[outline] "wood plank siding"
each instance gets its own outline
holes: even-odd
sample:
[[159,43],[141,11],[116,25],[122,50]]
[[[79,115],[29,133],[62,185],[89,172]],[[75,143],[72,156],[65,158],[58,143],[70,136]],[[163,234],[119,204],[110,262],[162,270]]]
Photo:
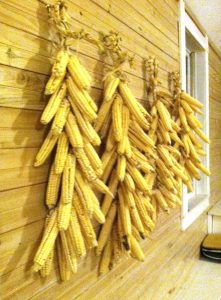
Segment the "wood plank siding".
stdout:
[[[123,259],[119,265],[108,274],[100,278],[97,277],[96,268],[97,260],[93,253],[80,262],[79,271],[69,282],[61,284],[57,280],[57,264],[50,276],[43,280],[36,274],[32,274],[30,266],[41,236],[46,212],[44,205],[45,190],[48,177],[49,162],[38,168],[33,167],[34,158],[47,130],[38,121],[47,100],[43,94],[44,87],[50,73],[51,61],[53,54],[53,38],[49,31],[47,12],[44,6],[36,0],[0,0],[0,159],[0,299],[21,300],[32,299],[105,300],[148,299],[159,300],[175,298],[199,256],[199,245],[206,233],[206,214],[202,215],[187,231],[180,232],[180,210],[176,209],[169,215],[161,215],[156,230],[150,240],[144,241],[142,245],[146,255],[145,263],[141,263],[128,258]],[[142,68],[144,59],[151,55],[157,56],[160,66],[160,76],[163,89],[168,89],[168,72],[179,70],[178,11],[178,2],[174,0],[67,0],[74,27],[78,29],[83,28],[90,32],[92,36],[97,37],[99,32],[113,30],[118,31],[122,37],[124,49],[135,55],[136,67],[132,69],[125,67],[133,93],[145,106],[148,101],[145,90],[146,78]],[[221,197],[221,100],[220,96],[221,80],[221,59],[211,47],[209,53],[210,91],[210,133],[212,141],[211,146],[211,202],[215,203]],[[80,59],[87,68],[93,79],[91,94],[99,104],[102,93],[103,62],[95,46],[83,41],[81,41],[78,54]]]

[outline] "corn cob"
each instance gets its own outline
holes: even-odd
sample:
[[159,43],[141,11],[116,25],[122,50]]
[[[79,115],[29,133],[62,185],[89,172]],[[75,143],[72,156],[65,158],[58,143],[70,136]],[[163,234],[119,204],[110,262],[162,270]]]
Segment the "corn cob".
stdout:
[[55,164],[53,164],[50,171],[49,178],[46,195],[46,204],[48,207],[50,209],[54,207],[56,205],[59,193],[60,184],[61,180],[61,174],[56,174],[55,171]]
[[113,128],[112,123],[111,123],[108,133],[106,142],[105,149],[108,153],[109,152],[114,148],[116,142],[115,141],[114,135],[113,132]]
[[42,268],[42,267],[45,263],[54,246],[55,241],[58,234],[57,217],[57,211],[55,210],[52,214],[52,215],[48,222],[47,227],[45,231],[40,245],[34,259],[34,265],[33,269],[36,271],[37,271]]
[[98,172],[100,173],[97,173],[101,175],[103,171],[102,168],[102,163],[97,153],[93,147],[90,143],[84,143],[85,147],[84,148],[86,154],[89,160],[91,165],[96,172],[96,173]]
[[104,183],[104,182],[97,178],[98,179],[93,180],[91,183],[95,189],[103,193],[110,195],[112,198],[113,196],[113,195],[109,189]]
[[205,175],[210,176],[211,174],[210,170],[205,167],[201,162],[196,162],[196,164],[197,168],[201,170]]
[[203,108],[203,104],[201,103],[196,99],[187,94],[188,93],[182,92],[181,94],[181,98],[187,102],[188,102],[189,105],[191,105],[195,106],[199,108]]
[[179,114],[181,122],[182,125],[185,131],[188,132],[190,131],[190,129],[188,125],[187,118],[186,120],[186,115],[184,110],[181,106],[179,109]]
[[54,255],[54,246],[53,248],[46,260],[45,263],[40,270],[41,276],[43,277],[47,277],[51,272],[53,263]]
[[65,204],[71,203],[72,201],[73,193],[75,182],[75,175],[76,163],[76,159],[74,155],[72,154],[68,154],[67,157],[66,161],[62,178],[62,202]]
[[126,167],[126,162],[127,164],[125,156],[121,155],[123,156],[118,156],[117,169],[117,175],[119,179],[119,181],[123,182],[125,177]]
[[46,85],[45,92],[46,95],[49,95],[54,93],[60,85],[62,82],[65,76],[66,72],[66,68],[68,63],[69,57],[68,53],[65,51],[62,50],[57,53],[56,60],[52,68],[52,74],[48,81]]
[[69,266],[71,271],[74,273],[76,272],[76,262],[75,257],[73,261],[71,254],[71,253],[68,242],[67,237],[67,231],[60,231],[61,243],[61,244],[63,251],[66,262],[67,260],[68,266]]
[[67,230],[67,229],[69,225],[71,214],[72,204],[71,202],[67,203],[65,203],[61,200],[59,205],[58,212],[58,228],[61,232],[63,230]]
[[75,116],[70,112],[69,113],[67,117],[67,121],[65,125],[65,129],[68,137],[72,146],[75,148],[83,148],[83,141],[82,136],[80,132],[79,128],[77,124]]
[[[108,185],[110,191],[113,195],[115,198],[115,196],[119,182],[118,176],[115,175],[117,175],[115,171],[113,169]],[[112,195],[106,194],[103,200],[101,209],[104,215],[106,216],[112,203],[113,199]]]
[[123,136],[122,123],[122,98],[118,95],[117,95],[114,100],[112,108],[112,121],[113,131],[114,137],[117,142],[120,142]]
[[104,166],[103,169],[103,173],[101,177],[101,179],[102,179],[104,183],[106,183],[110,175],[115,164],[117,160],[117,153],[115,152],[114,151],[109,162],[104,169]]
[[130,246],[131,252],[131,256],[138,260],[138,261],[142,261],[143,262],[145,258],[144,254],[140,246],[138,241],[132,236],[134,235],[131,235],[129,239]]
[[58,136],[54,136],[51,130],[50,130],[42,145],[37,154],[34,165],[35,167],[40,166],[45,162],[51,153],[58,139]]
[[145,229],[148,230],[153,230],[153,229],[155,226],[152,220],[148,214],[147,215],[147,210],[144,203],[143,199],[143,195],[140,193],[136,193],[136,192],[132,195],[134,195],[136,206],[141,220]]
[[194,128],[195,133],[205,142],[209,144],[210,144],[210,142],[209,138],[205,135],[203,131],[198,128]]
[[[89,215],[92,215],[94,208],[93,198],[92,200],[91,198],[90,191],[90,187],[83,177],[79,171],[80,170],[76,170],[76,188],[78,192],[79,198],[83,197],[83,199],[80,199],[83,201],[84,205],[86,208]],[[80,194],[79,192],[80,189]]]
[[119,78],[112,75],[109,75],[106,79],[104,85],[104,101],[107,102],[111,100],[116,91],[120,81]]
[[126,150],[127,140],[128,130],[130,122],[130,113],[128,108],[124,105],[123,104],[122,113],[122,138],[119,142],[118,146],[117,151],[119,155],[123,155],[124,154]]
[[[112,115],[113,114],[109,113],[103,123],[100,130],[99,131],[99,135],[102,140],[106,137],[108,132],[110,128],[111,122],[112,124]],[[96,123],[95,125],[95,130],[96,128]]]
[[64,252],[63,248],[61,244],[61,240],[60,237],[58,237],[56,245],[57,245],[57,252],[60,275],[62,281],[68,281],[70,278],[71,273],[70,269],[68,265],[68,263],[64,254]]
[[139,189],[144,192],[149,193],[150,193],[148,186],[144,178],[140,172],[133,166],[128,163],[127,166],[127,170],[133,179]]
[[55,115],[54,121],[53,121],[51,129],[53,133],[53,135],[57,135],[61,134],[62,131],[66,122],[67,116],[69,112],[70,108],[70,105],[66,98],[64,99],[60,105]]
[[190,159],[187,159],[185,163],[185,166],[189,172],[195,179],[200,180],[201,178],[200,174],[199,173],[197,168]]
[[100,138],[88,120],[88,119],[83,117],[82,114],[78,108],[73,102],[74,101],[70,101],[71,105],[72,108],[77,121],[77,123],[81,131],[88,140],[95,146],[96,146],[100,145],[101,141]]
[[105,217],[102,211],[101,211],[99,206],[97,205],[95,205],[94,208],[93,212],[93,216],[98,223],[100,224],[104,224],[105,222]]
[[55,172],[56,174],[60,174],[63,172],[67,156],[68,153],[69,143],[67,136],[65,132],[63,132],[60,136],[58,140],[58,141],[55,158]]
[[126,83],[121,82],[119,85],[120,93],[122,95],[123,99],[127,105],[132,115],[134,115],[134,116],[139,124],[143,129],[148,129],[149,127],[148,123],[145,118],[138,105],[137,106],[137,101],[129,88]]
[[103,275],[107,273],[109,270],[109,266],[111,261],[112,251],[112,245],[110,239],[105,246],[104,248],[100,262],[99,271],[99,275]]
[[[67,86],[67,87],[71,97],[69,98],[71,101],[72,102],[77,105],[77,106],[84,116],[85,115],[91,121],[95,120],[97,117],[97,115],[93,108],[92,108],[90,104],[81,90],[79,90],[79,89],[70,77],[69,76],[66,82]],[[92,99],[91,101],[93,101]]]
[[113,265],[119,262],[119,261],[121,257],[122,252],[120,238],[116,222],[113,225],[111,236],[111,240],[113,249],[113,255],[111,263]]
[[135,191],[135,184],[132,177],[131,176],[127,171],[125,174],[124,182],[126,186],[127,189],[131,192]]
[[168,204],[167,203],[164,197],[160,191],[161,190],[155,190],[154,192],[154,196],[155,196],[157,201],[160,206],[164,211],[169,212]]
[[60,89],[56,91],[56,93],[51,96],[48,103],[45,108],[41,117],[41,123],[45,125],[49,123],[52,119],[56,113],[62,101],[65,97],[67,88],[65,83],[64,82]]
[[156,103],[156,107],[159,115],[162,121],[163,125],[166,130],[171,132],[173,131],[171,123],[171,118],[169,113],[165,105],[159,100]]
[[115,202],[113,202],[108,212],[106,219],[106,221],[102,227],[100,232],[99,235],[98,241],[98,245],[96,249],[96,255],[99,256],[102,252],[109,238],[113,224],[114,220],[116,216],[117,211],[117,207]]
[[186,116],[188,123],[190,126],[190,127],[194,129],[194,128],[198,128],[197,127],[201,129],[203,126],[199,120],[195,117],[193,113],[189,113],[191,114],[187,114]]
[[70,224],[69,229],[68,229],[70,233],[71,241],[73,245],[74,250],[77,257],[82,257],[86,255],[86,249],[83,236],[81,232],[81,230],[77,215],[76,210],[73,208],[70,220]]
[[115,98],[116,97],[112,97],[109,101],[103,101],[100,108],[98,113],[97,118],[94,125],[96,131],[99,132],[101,131],[101,129],[104,125],[105,121],[107,118],[110,111],[112,105]]
[[94,170],[91,165],[89,160],[84,150],[85,149],[77,148],[75,150],[75,155],[79,164],[80,168],[85,176],[89,182],[94,181],[97,177],[97,176]]
[[144,232],[144,228],[138,212],[137,209],[134,198],[133,194],[126,189],[125,185],[122,186],[122,191],[124,200],[127,204],[129,208],[129,212],[132,220],[132,222],[135,227],[139,232],[139,233],[143,234]]
[[91,77],[90,76],[86,70],[80,63],[77,57],[75,56],[70,56],[69,61],[67,67],[70,74],[72,78],[77,85],[79,89],[85,89],[87,90],[90,86],[91,81]]
[[74,193],[73,201],[73,205],[76,210],[78,217],[79,222],[81,226],[81,230],[85,239],[86,245],[87,243],[88,248],[92,248],[96,246],[97,246],[96,234],[95,233],[89,217],[86,211],[84,210],[82,205],[76,193]]
[[132,232],[130,213],[128,205],[125,200],[124,195],[122,189],[123,188],[119,188],[118,190],[119,206],[119,211],[122,224],[122,228],[124,236],[130,236]]

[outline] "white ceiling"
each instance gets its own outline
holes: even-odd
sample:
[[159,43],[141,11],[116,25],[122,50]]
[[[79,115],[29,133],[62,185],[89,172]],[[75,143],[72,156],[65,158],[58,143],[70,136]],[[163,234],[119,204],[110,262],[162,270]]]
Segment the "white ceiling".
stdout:
[[185,2],[196,17],[200,24],[202,25],[210,39],[221,52],[221,0],[186,0]]

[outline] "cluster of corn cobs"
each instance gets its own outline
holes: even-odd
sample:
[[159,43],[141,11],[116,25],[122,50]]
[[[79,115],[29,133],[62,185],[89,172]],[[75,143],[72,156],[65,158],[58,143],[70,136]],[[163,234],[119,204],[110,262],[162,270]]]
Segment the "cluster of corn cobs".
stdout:
[[53,150],[55,153],[50,172],[46,195],[46,204],[49,210],[46,220],[44,233],[41,242],[34,259],[34,271],[40,270],[42,276],[47,276],[51,270],[54,253],[57,250],[61,279],[65,280],[69,279],[71,272],[77,272],[77,260],[86,255],[87,250],[97,246],[97,240],[95,232],[91,222],[92,217],[100,223],[105,223],[105,215],[101,212],[99,202],[95,193],[94,189],[113,197],[107,186],[102,181],[100,177],[103,172],[102,167],[102,163],[94,147],[100,145],[101,141],[98,135],[91,124],[97,117],[97,108],[95,103],[88,93],[91,81],[89,74],[79,62],[76,56],[72,56],[68,51],[60,50],[57,55],[52,70],[52,74],[46,86],[45,95],[51,95],[48,103],[41,117],[41,123],[46,124],[52,121],[51,128],[38,153],[36,159],[35,166],[42,166]]
[[195,117],[195,113],[201,113],[202,104],[182,91],[175,100],[173,96],[161,91],[154,91],[155,98],[149,114],[133,96],[127,84],[123,82],[116,76],[111,75],[106,78],[104,86],[104,99],[95,122],[95,128],[102,138],[104,138],[105,150],[101,158],[104,172],[102,178],[114,195],[114,199],[107,195],[103,198],[102,209],[107,221],[102,225],[95,254],[101,256],[99,268],[99,273],[104,274],[115,265],[123,254],[130,256],[140,261],[144,261],[144,254],[140,246],[140,240],[148,236],[154,228],[158,212],[162,210],[167,212],[181,203],[183,182],[191,192],[193,179],[200,179],[199,170],[210,176],[210,172],[203,165],[199,157],[205,155],[202,146],[195,133],[204,141],[209,143],[208,139],[201,130],[202,126],[199,120]]
[[[52,74],[47,84],[45,93],[51,95],[48,103],[42,115],[41,122],[47,124],[52,121],[51,128],[36,158],[35,166],[42,165],[54,150],[54,159],[50,172],[46,196],[46,204],[49,210],[41,243],[34,259],[34,271],[40,270],[42,276],[47,276],[51,270],[54,253],[57,249],[61,280],[68,280],[72,271],[77,272],[77,260],[85,255],[88,250],[95,247],[97,256],[101,256],[98,273],[104,274],[115,265],[124,254],[140,261],[144,261],[144,255],[139,241],[149,236],[155,225],[159,210],[167,211],[181,204],[183,182],[191,192],[193,179],[200,179],[199,170],[210,176],[210,171],[203,166],[200,157],[206,155],[197,137],[208,143],[208,139],[202,131],[202,126],[194,113],[201,113],[202,103],[183,92],[174,97],[168,93],[154,90],[154,100],[149,114],[133,95],[126,82],[114,73],[109,73],[104,82],[104,97],[98,113],[96,105],[88,92],[91,81],[90,76],[75,56],[71,56],[67,51],[60,50],[52,70]],[[91,222],[92,218],[103,224],[97,238]],[[101,144],[101,138],[105,147],[101,159],[94,148]],[[101,208],[94,189],[105,194]]]
[[110,75],[105,79],[104,90],[104,99],[102,104],[98,113],[98,117],[95,123],[95,128],[102,136],[106,136],[105,150],[101,158],[104,172],[102,178],[114,195],[114,199],[107,195],[103,198],[102,211],[106,217],[106,223],[103,225],[99,234],[98,243],[96,250],[96,255],[102,255],[99,268],[99,273],[104,274],[117,262],[123,253],[125,253],[140,261],[144,261],[144,255],[139,244],[140,238],[145,238],[154,229],[156,217],[156,205],[151,200],[152,188],[155,178],[155,161],[156,157],[155,148],[155,141],[148,133],[150,125],[151,117],[148,113],[135,98],[132,93],[127,84],[114,75]]

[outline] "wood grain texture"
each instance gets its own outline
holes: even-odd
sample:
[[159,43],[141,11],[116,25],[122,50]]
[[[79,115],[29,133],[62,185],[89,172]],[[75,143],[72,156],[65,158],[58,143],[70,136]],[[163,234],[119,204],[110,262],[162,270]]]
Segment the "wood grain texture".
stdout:
[[[206,215],[204,214],[185,232],[180,232],[180,210],[175,210],[169,215],[161,214],[155,231],[150,240],[144,241],[142,245],[146,255],[144,264],[125,257],[116,268],[103,277],[98,278],[96,268],[97,259],[92,252],[79,263],[79,271],[68,283],[60,284],[57,280],[57,264],[47,280],[42,280],[38,275],[31,272],[31,263],[41,236],[46,212],[44,204],[46,186],[50,161],[44,166],[34,169],[33,164],[37,152],[47,131],[39,122],[40,115],[48,99],[44,95],[44,87],[49,75],[54,52],[52,48],[53,37],[49,29],[46,8],[36,0],[19,1],[15,0],[2,0],[0,4],[0,29],[1,33],[0,40],[0,111],[1,115],[0,130],[0,174],[1,178],[0,193],[0,298],[13,300],[44,299],[90,300],[145,299],[157,300],[176,299],[189,274],[197,264],[199,253],[199,245],[206,233]],[[117,30],[122,36],[123,49],[135,55],[136,64],[134,69],[125,66],[131,88],[135,96],[145,105],[148,100],[146,94],[146,77],[142,68],[144,58],[154,54],[160,62],[160,75],[163,90],[167,88],[168,71],[179,70],[178,9],[176,0],[90,0],[67,0],[73,23],[76,29],[84,28],[97,38],[99,31]],[[220,97],[221,77],[221,60],[211,47],[209,54],[210,86],[210,129],[211,145],[210,149],[211,179],[211,203],[215,203],[221,196],[221,138],[220,134],[221,120],[221,101]],[[81,41],[78,54],[80,59],[93,77],[91,95],[99,105],[102,98],[102,83],[104,64],[95,46]]]

